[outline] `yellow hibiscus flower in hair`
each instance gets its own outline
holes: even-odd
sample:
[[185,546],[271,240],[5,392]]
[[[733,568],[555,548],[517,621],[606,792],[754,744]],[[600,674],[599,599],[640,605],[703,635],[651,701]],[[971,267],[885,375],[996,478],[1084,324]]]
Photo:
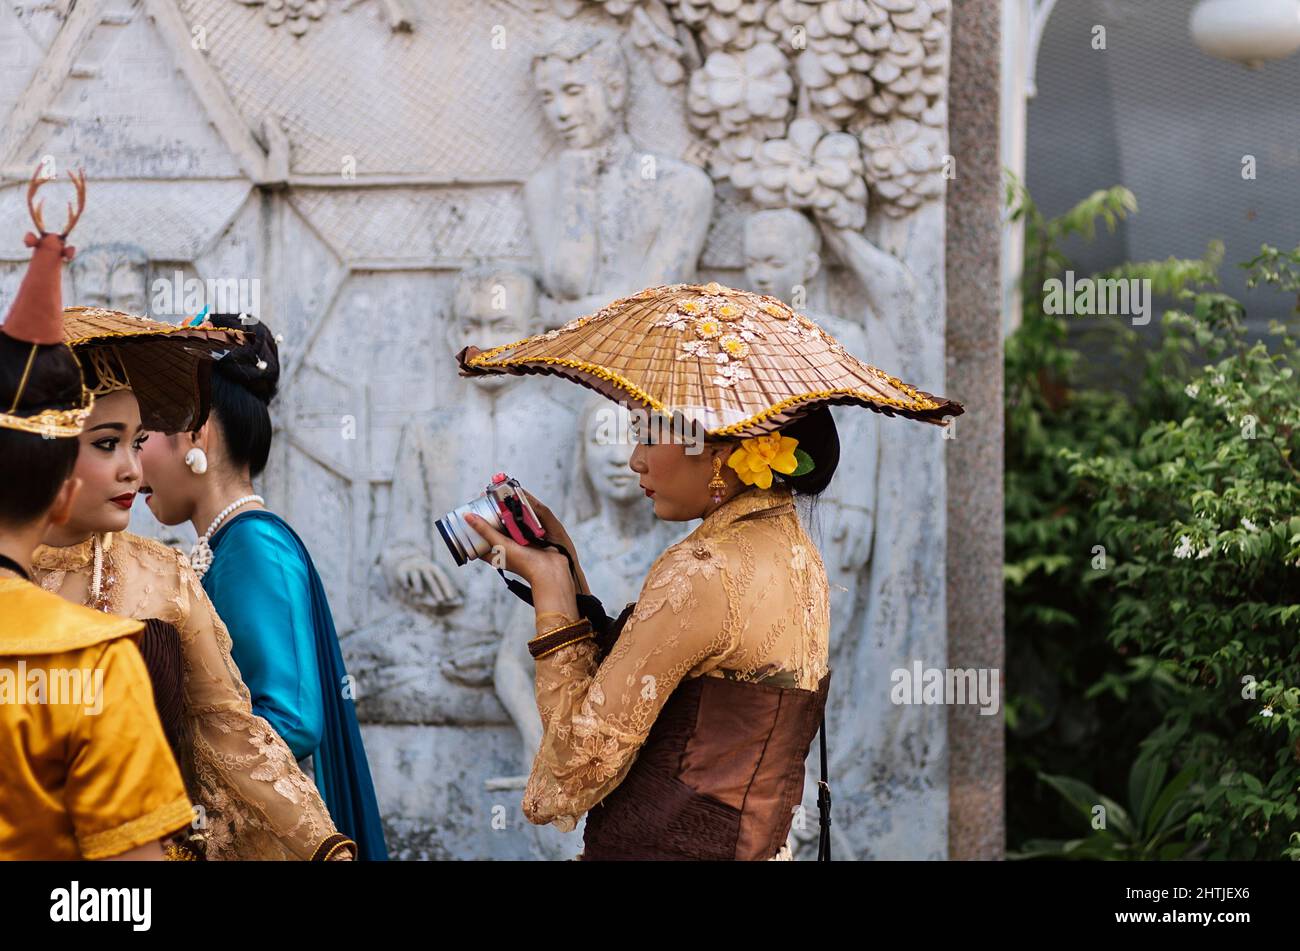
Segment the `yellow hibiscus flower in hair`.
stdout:
[[738,448],[731,453],[727,464],[734,469],[743,483],[766,489],[771,487],[773,470],[785,474],[792,474],[799,466],[800,460],[796,458],[795,450],[799,440],[777,433],[773,433],[743,440]]

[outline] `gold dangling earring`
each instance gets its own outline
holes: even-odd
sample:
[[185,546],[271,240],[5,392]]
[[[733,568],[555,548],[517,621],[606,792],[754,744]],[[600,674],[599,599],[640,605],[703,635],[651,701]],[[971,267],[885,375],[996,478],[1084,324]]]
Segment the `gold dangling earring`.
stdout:
[[720,457],[714,456],[712,461],[713,467],[713,474],[712,478],[708,484],[712,494],[712,501],[716,504],[721,503],[726,484],[720,475],[722,461]]

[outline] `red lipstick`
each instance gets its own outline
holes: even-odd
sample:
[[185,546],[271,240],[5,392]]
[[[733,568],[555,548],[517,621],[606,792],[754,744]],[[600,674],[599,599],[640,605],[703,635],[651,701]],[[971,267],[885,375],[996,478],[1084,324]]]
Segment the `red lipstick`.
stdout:
[[109,500],[109,501],[123,509],[130,509],[134,503],[135,493],[125,493]]

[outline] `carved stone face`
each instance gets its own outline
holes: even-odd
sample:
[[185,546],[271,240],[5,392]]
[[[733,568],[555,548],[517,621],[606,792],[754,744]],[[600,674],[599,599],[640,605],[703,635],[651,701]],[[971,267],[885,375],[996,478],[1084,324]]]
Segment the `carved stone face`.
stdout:
[[817,272],[820,262],[803,222],[791,216],[758,214],[747,219],[744,233],[745,278],[748,285],[756,292],[773,296],[785,301],[791,300],[797,286],[807,287]]
[[598,56],[587,55],[571,62],[553,56],[538,61],[533,70],[534,81],[541,95],[544,112],[552,126],[569,149],[589,149],[607,140],[622,128],[625,79],[616,73],[601,75]]
[[147,282],[147,263],[116,249],[91,249],[77,253],[70,268],[73,291],[73,300],[76,305],[102,307],[137,315],[146,315],[148,305]]
[[[498,278],[488,279],[458,288],[453,322],[454,336],[451,345],[453,354],[465,345],[474,345],[485,349],[520,340],[530,335],[536,306],[536,292],[525,279],[503,275]],[[518,378],[507,375],[482,375],[468,378],[477,386],[488,391],[500,390]]]
[[[602,400],[603,404],[587,415],[585,437],[583,448],[585,472],[598,495],[615,503],[626,503],[644,497],[637,474],[628,467],[634,443],[628,416],[612,403]],[[617,433],[619,438],[609,438],[612,433]],[[612,426],[611,419],[617,421]]]

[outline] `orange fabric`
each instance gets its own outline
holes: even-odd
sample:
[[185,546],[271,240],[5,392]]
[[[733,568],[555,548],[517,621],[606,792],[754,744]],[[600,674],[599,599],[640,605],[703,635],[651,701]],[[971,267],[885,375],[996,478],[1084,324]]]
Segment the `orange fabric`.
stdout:
[[[111,857],[162,837],[190,823],[191,805],[156,714],[148,673],[131,637],[141,625],[70,604],[23,581],[2,579],[0,587],[0,775],[0,859],[93,859]],[[50,644],[44,653],[29,642],[48,631]]]

